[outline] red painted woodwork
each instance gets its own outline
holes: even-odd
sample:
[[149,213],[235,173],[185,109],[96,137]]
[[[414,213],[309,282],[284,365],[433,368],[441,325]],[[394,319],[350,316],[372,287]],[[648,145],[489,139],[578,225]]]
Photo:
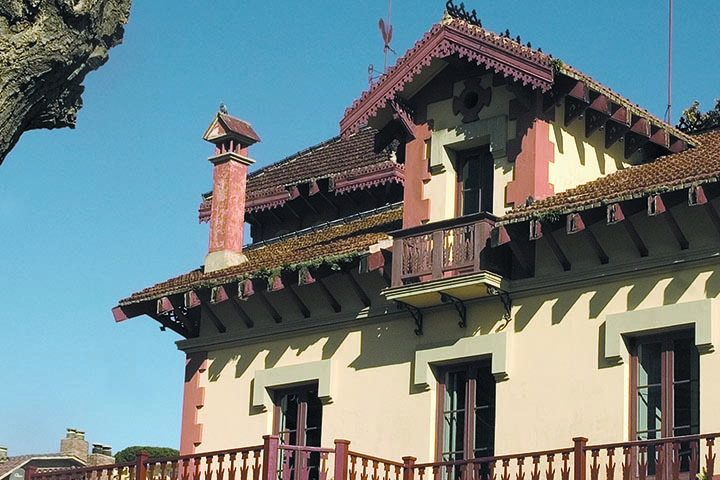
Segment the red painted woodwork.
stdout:
[[482,213],[424,225],[396,233],[393,248],[393,256],[394,262],[392,283],[393,287],[471,273],[487,269],[482,260],[482,252],[489,243],[495,220],[491,214]]
[[436,58],[445,58],[455,54],[475,64],[484,66],[490,70],[514,81],[545,92],[551,89],[554,77],[553,70],[549,56],[512,40],[456,19],[433,26],[386,74],[347,109],[340,123],[341,131],[344,136],[357,131],[394,99],[396,95]]
[[[654,476],[648,472],[669,472],[665,480],[695,479],[701,471],[709,480],[714,477],[716,459],[714,444],[720,433],[596,445],[589,445],[586,437],[573,438],[572,446],[558,449],[447,462],[418,463],[415,456],[404,456],[401,461],[390,460],[351,451],[349,440],[335,440],[333,448],[281,445],[277,435],[264,435],[262,445],[160,459],[147,460],[147,454],[139,453],[133,462],[64,470],[44,471],[32,468],[26,470],[25,480],[106,480],[110,478],[129,478],[135,480],[307,480],[333,478],[337,480],[423,480],[450,478],[461,480],[485,479],[511,480],[632,480],[652,478],[660,480],[660,475]],[[320,470],[313,473],[307,467],[310,455],[320,456]]]

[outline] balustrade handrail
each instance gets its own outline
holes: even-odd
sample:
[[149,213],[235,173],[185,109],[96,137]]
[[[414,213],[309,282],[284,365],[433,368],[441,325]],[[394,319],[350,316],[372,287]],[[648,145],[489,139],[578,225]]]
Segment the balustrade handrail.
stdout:
[[542,457],[552,455],[559,455],[573,453],[574,449],[572,448],[563,448],[561,449],[549,450],[518,454],[513,454],[493,456],[451,461],[442,461],[423,463],[418,463],[414,464],[414,468],[430,468],[439,466],[458,465],[485,463],[492,461],[498,462],[498,461],[529,458]]
[[[197,458],[206,458],[223,455],[228,455],[246,452],[256,451],[260,451],[263,449],[263,445],[257,445],[255,446],[245,447],[228,450],[219,450],[207,452],[197,452],[199,453],[181,455],[173,457],[167,457],[154,459],[150,459],[145,462],[146,464],[173,461],[193,460]],[[129,462],[130,467],[136,463],[134,462]],[[114,465],[128,465],[128,463],[116,464]]]
[[278,447],[283,450],[294,451],[305,451],[312,452],[329,453],[333,453],[335,449],[323,447],[302,446],[282,444]]
[[404,463],[373,456],[360,453],[352,451],[348,451],[349,456],[367,460],[374,462],[383,463],[392,466],[399,467],[403,467]]
[[696,440],[711,439],[720,438],[720,433],[712,433],[710,434],[700,434],[672,437],[666,437],[654,439],[629,441],[594,445],[587,445],[582,449],[587,452],[589,451],[613,449],[628,447],[635,447],[668,443],[678,443]]

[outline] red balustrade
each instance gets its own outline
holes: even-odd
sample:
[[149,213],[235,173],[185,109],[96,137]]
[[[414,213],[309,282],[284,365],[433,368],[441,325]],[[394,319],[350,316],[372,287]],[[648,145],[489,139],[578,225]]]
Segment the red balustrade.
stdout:
[[412,456],[403,457],[402,462],[381,458],[350,451],[348,440],[335,440],[335,449],[281,445],[277,436],[264,436],[264,445],[232,450],[203,453],[148,461],[146,453],[138,454],[135,462],[63,470],[39,471],[33,467],[26,468],[25,480],[710,480],[714,478],[716,456],[713,445],[719,433],[588,446],[586,437],[574,438],[572,447],[545,451],[462,460],[420,463]]

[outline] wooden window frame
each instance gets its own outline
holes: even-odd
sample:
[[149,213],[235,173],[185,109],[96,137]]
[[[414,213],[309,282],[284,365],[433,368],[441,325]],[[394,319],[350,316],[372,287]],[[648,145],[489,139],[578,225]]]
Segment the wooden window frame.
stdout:
[[[463,460],[469,460],[474,458],[475,446],[474,441],[475,437],[477,400],[476,396],[478,377],[478,370],[487,369],[492,375],[491,360],[487,359],[479,362],[465,363],[442,367],[438,367],[437,372],[436,422],[435,455],[437,461],[442,461],[443,457],[445,427],[444,423],[446,384],[447,375],[453,372],[465,371],[467,376],[465,383],[465,402],[464,409],[465,415],[463,429]],[[494,455],[494,439],[496,412],[493,411],[493,444],[491,448],[490,456]],[[496,395],[496,389],[493,393],[493,410],[497,407]],[[495,390],[497,383],[493,377],[493,387]]]
[[[629,429],[629,438],[632,442],[638,439],[638,383],[639,369],[638,346],[642,344],[660,343],[661,347],[660,359],[661,419],[660,431],[656,438],[667,438],[675,436],[675,402],[674,398],[675,379],[674,375],[675,359],[675,340],[688,338],[700,358],[695,341],[694,329],[683,329],[669,332],[634,337],[630,339],[629,351],[630,355],[629,370],[630,384],[629,407],[630,416]],[[663,478],[669,478],[672,452],[666,451],[665,456]],[[633,450],[633,464],[637,465],[637,451]],[[648,466],[649,472],[648,477],[655,477]],[[681,478],[687,478],[687,472],[682,472]],[[698,407],[698,429],[700,410]],[[700,382],[698,365],[698,384]]]
[[[489,143],[479,147],[456,152],[455,168],[456,172],[455,201],[455,213],[457,217],[465,216],[483,212],[492,213],[493,207],[494,185],[494,160]],[[471,161],[480,161],[478,179],[479,185],[477,193],[478,197],[478,210],[465,213],[465,194],[464,181],[462,177],[462,172],[466,164]]]

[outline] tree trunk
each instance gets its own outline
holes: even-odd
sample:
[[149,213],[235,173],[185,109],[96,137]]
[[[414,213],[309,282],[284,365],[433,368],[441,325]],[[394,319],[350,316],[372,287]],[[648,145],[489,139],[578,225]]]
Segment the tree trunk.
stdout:
[[108,58],[108,50],[121,42],[130,11],[131,0],[0,0],[0,164],[17,142],[23,132],[34,129],[67,127],[74,128],[77,112],[82,106],[81,94],[84,88],[81,84],[86,74],[104,64]]

